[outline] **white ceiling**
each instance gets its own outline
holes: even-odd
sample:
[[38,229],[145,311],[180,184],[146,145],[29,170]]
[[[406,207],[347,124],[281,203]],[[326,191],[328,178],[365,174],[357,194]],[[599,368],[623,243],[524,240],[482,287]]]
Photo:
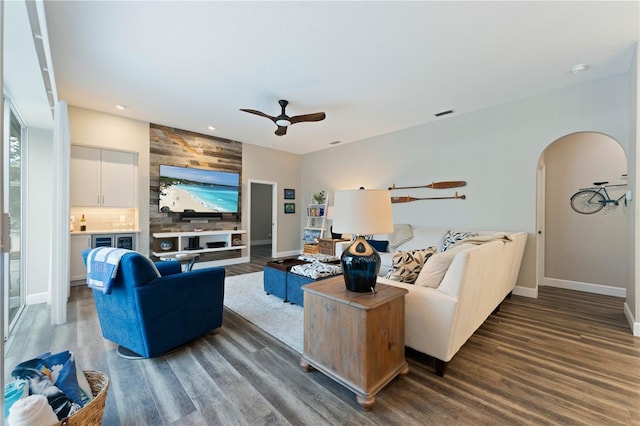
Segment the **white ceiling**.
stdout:
[[4,3],[3,18],[3,89],[12,101],[16,109],[26,125],[30,127],[49,129],[53,128],[53,116],[48,99],[34,44],[25,3],[21,1],[8,1]]
[[[628,71],[639,34],[638,2],[478,2],[306,2],[46,1],[45,9],[59,97],[72,105],[300,154],[330,147],[333,140],[346,143],[436,120],[433,114],[450,108],[462,114],[554,89]],[[327,116],[323,122],[294,124],[282,138],[273,134],[277,127],[268,119],[243,112],[239,108],[256,109],[272,115],[279,115],[278,99],[289,99],[289,116],[325,111]],[[580,62],[590,64],[589,71],[573,75],[569,69]],[[115,103],[127,106],[125,112],[114,108]]]

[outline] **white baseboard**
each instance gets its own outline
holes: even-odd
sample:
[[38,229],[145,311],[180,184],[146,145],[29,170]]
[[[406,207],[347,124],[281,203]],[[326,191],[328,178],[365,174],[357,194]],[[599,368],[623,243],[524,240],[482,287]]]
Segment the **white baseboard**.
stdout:
[[548,278],[544,278],[543,283],[546,286],[554,287],[585,292],[605,295],[626,298],[626,288],[607,286],[598,284],[594,284],[579,282],[558,279]]
[[272,240],[271,239],[267,239],[265,240],[252,240],[250,243],[251,246],[258,245],[263,245],[272,244]]
[[49,293],[47,292],[42,292],[44,293],[40,293],[29,295],[27,295],[26,300],[26,304],[28,305],[32,305],[44,303],[49,303]]
[[537,298],[538,294],[538,290],[537,288],[533,288],[520,286],[515,286],[515,287],[512,293],[515,295],[533,298]]
[[629,307],[626,301],[624,304],[624,311],[625,317],[626,317],[631,329],[634,336],[640,337],[640,323],[635,320],[634,316]]

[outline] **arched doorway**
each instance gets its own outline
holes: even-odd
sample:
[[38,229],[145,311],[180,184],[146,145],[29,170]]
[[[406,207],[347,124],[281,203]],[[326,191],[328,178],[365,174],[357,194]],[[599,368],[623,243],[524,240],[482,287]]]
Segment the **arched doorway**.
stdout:
[[[626,216],[628,212],[623,202],[594,214],[579,214],[572,210],[569,203],[570,198],[578,189],[593,186],[594,182],[608,181],[612,184],[626,184],[627,162],[624,151],[618,142],[604,134],[592,132],[580,132],[561,137],[549,145],[540,157],[538,165],[538,256],[537,285],[546,285],[621,297],[625,297],[626,290],[628,222]],[[611,198],[617,198],[626,192],[627,186],[609,188]]]

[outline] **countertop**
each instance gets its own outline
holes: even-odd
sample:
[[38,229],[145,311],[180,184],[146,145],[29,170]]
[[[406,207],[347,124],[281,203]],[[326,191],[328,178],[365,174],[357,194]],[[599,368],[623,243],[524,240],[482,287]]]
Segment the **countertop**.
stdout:
[[69,235],[73,236],[92,235],[97,234],[136,234],[141,232],[141,230],[137,229],[118,230],[108,229],[96,229],[98,230],[76,231],[71,231]]

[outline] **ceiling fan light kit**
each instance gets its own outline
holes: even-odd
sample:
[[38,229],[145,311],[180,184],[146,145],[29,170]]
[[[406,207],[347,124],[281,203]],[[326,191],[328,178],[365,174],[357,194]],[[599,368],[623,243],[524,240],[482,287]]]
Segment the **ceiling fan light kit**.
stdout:
[[287,118],[279,118],[275,121],[276,125],[286,127],[292,124],[291,123]]
[[302,122],[312,122],[321,121],[326,118],[326,114],[322,112],[315,113],[290,117],[285,114],[285,109],[288,104],[288,100],[280,100],[279,103],[281,107],[281,114],[276,117],[267,114],[260,111],[249,109],[239,109],[242,111],[261,116],[269,119],[275,123],[278,127],[274,134],[281,136],[286,134],[288,126]]

